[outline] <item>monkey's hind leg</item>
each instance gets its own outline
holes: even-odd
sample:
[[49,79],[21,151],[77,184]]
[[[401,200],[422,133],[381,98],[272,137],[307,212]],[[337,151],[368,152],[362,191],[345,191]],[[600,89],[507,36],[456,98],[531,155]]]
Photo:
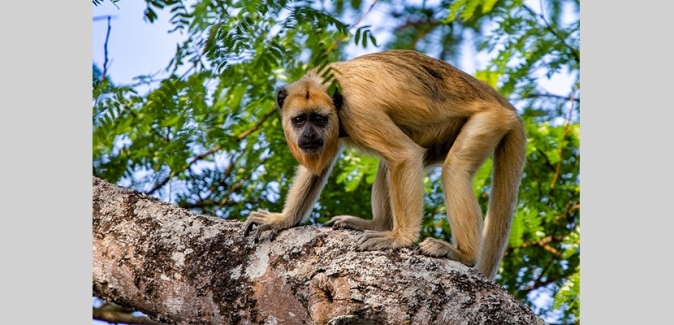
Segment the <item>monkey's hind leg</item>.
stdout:
[[336,216],[324,224],[324,226],[330,226],[334,228],[345,228],[357,230],[363,230],[386,231],[391,230],[393,226],[393,218],[390,203],[390,198],[387,181],[388,175],[388,167],[384,159],[380,159],[378,171],[373,184],[371,197],[373,218],[372,220],[367,220],[360,218],[346,215]]
[[504,123],[500,121],[502,109],[495,108],[476,114],[468,120],[449,152],[442,169],[442,183],[445,196],[445,201],[453,239],[454,245],[429,237],[419,244],[423,253],[431,256],[444,257],[461,262],[471,267],[476,264],[482,240],[482,234],[483,222],[480,208],[472,188],[472,180],[475,173],[488,157],[507,130]]

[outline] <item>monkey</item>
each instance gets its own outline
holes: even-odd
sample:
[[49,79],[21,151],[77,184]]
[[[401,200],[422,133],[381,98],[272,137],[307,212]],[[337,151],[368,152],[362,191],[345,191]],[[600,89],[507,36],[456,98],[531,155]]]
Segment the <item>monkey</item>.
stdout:
[[[526,136],[523,122],[513,105],[492,87],[448,63],[411,50],[389,50],[360,56],[350,60],[330,63],[329,68],[339,85],[339,90],[329,95],[329,85],[316,69],[310,70],[302,78],[279,90],[276,97],[282,120],[282,126],[289,149],[300,164],[280,213],[259,210],[250,213],[244,225],[246,236],[257,225],[255,237],[257,242],[261,232],[269,230],[272,240],[279,231],[298,225],[308,217],[322,190],[339,154],[347,146],[379,157],[379,165],[371,192],[372,219],[368,220],[348,215],[334,216],[323,226],[363,230],[357,239],[357,248],[362,251],[410,247],[419,240],[423,213],[423,171],[428,168],[441,166],[441,180],[452,237],[452,243],[429,237],[418,244],[422,253],[429,256],[447,258],[475,268],[491,280],[495,278],[507,244],[526,158]],[[488,208],[484,219],[471,185],[475,172],[493,154],[492,181]]]

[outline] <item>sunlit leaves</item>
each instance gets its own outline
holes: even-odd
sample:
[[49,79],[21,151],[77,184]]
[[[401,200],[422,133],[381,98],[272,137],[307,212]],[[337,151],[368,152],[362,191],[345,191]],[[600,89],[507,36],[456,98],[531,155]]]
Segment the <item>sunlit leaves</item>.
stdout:
[[370,29],[371,26],[367,25],[369,26],[364,26],[360,27],[356,30],[354,38],[355,42],[355,44],[359,44],[359,43],[362,39],[362,43],[360,43],[363,47],[367,47],[367,45],[368,39],[375,46],[377,46],[376,41],[376,40]]
[[580,320],[579,312],[580,310],[580,272],[575,272],[568,278],[566,280],[554,297],[554,303],[553,307],[562,309],[567,317],[571,315],[575,315],[575,319],[579,324]]
[[498,0],[458,0],[451,2],[449,8],[449,12],[447,17],[445,20],[446,22],[450,22],[456,19],[457,17],[463,20],[468,20],[472,18],[476,14],[478,7],[483,8],[479,12],[483,14],[489,13],[493,8],[497,1]]
[[348,151],[344,156],[344,160],[346,163],[344,168],[338,175],[336,179],[337,183],[344,183],[346,192],[350,192],[353,191],[360,185],[364,178],[367,184],[373,184],[377,172],[378,158],[372,156],[355,154],[355,151]]

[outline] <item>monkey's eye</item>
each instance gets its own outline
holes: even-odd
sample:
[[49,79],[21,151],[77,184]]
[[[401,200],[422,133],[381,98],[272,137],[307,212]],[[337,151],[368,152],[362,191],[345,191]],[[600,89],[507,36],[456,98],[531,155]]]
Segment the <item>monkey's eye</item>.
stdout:
[[317,125],[320,126],[327,124],[327,117],[320,115],[316,115],[312,116],[312,122]]
[[297,126],[302,125],[305,121],[306,120],[305,116],[301,115],[299,116],[295,116],[297,117],[292,118],[292,123]]

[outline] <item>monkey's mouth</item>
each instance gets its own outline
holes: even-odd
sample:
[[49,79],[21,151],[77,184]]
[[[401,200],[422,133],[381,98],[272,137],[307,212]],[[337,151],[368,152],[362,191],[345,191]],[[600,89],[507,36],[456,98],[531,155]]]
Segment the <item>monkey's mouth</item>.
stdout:
[[324,143],[322,140],[315,140],[317,141],[306,142],[302,142],[298,143],[298,147],[304,152],[309,153],[315,153],[319,151],[323,147]]

